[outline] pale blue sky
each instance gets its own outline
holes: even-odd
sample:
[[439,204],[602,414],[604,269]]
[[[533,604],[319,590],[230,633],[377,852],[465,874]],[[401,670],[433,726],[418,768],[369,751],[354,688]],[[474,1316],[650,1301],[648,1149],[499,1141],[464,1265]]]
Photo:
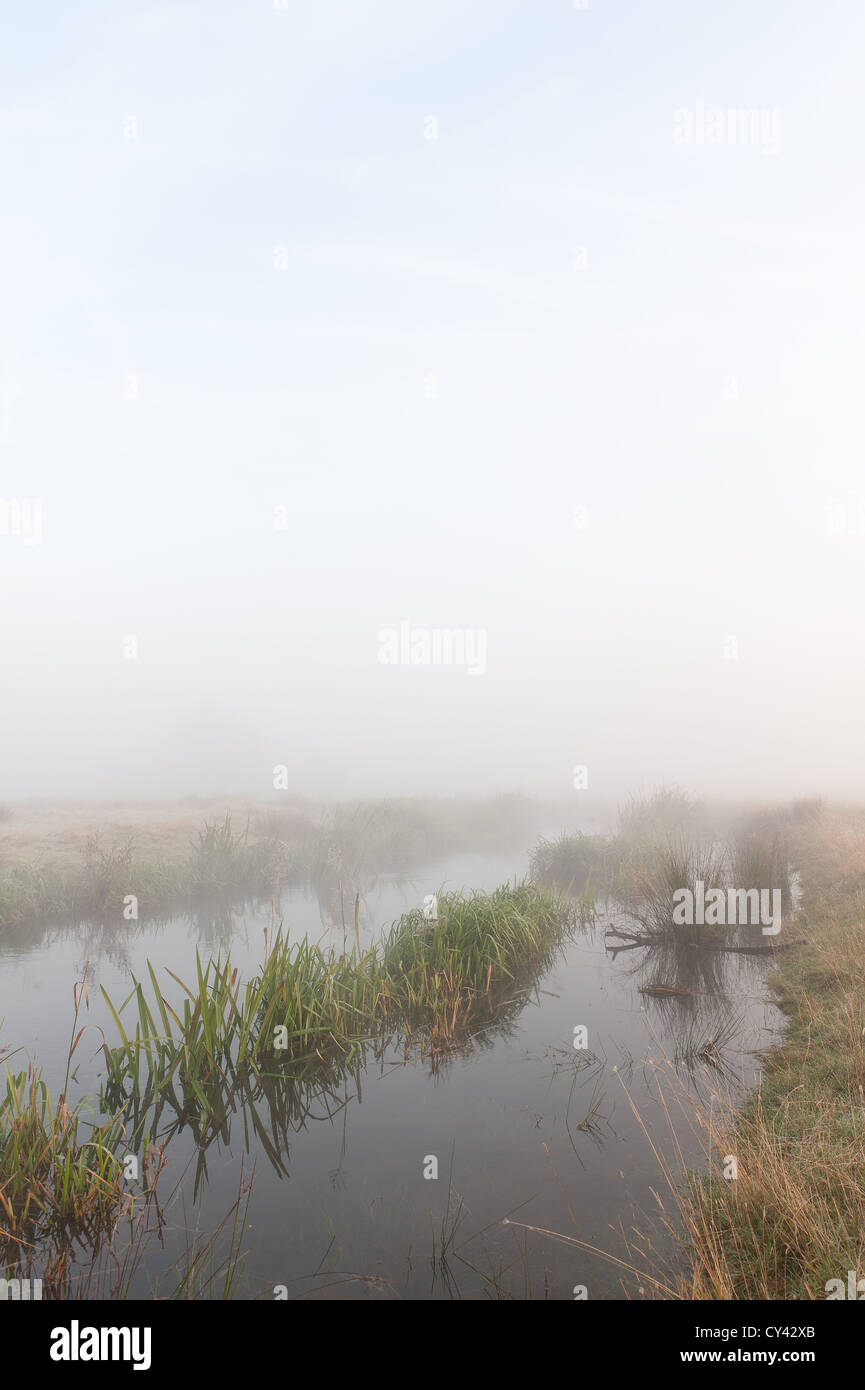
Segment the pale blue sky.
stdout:
[[[700,792],[855,791],[861,758],[863,529],[829,535],[825,513],[833,498],[865,487],[860,410],[863,296],[860,90],[865,19],[856,3],[666,3],[473,0],[336,0],[259,4],[87,4],[18,10],[8,19],[0,63],[0,277],[0,497],[43,500],[42,544],[1,535],[4,772],[9,795],[269,791],[272,764],[287,763],[297,789],[312,793],[567,788],[576,762],[609,794],[674,778]],[[376,634],[400,622],[488,631],[488,672],[381,667]],[[780,112],[782,149],[676,145],[673,113],[696,105]],[[122,661],[122,636],[139,636],[140,660]],[[727,635],[739,637],[739,660],[724,660]],[[576,505],[589,507],[588,529],[574,531]],[[273,529],[275,505],[288,507],[287,529]]]

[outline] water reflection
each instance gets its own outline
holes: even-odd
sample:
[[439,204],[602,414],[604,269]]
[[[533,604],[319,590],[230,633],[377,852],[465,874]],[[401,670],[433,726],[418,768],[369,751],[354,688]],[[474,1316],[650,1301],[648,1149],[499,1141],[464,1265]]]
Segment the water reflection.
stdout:
[[[569,1298],[575,1282],[586,1282],[593,1297],[621,1297],[623,1272],[598,1257],[501,1224],[509,1215],[541,1230],[569,1230],[598,1249],[611,1248],[611,1229],[628,1228],[635,1211],[653,1210],[658,1164],[641,1128],[657,1112],[659,1062],[666,1057],[690,1095],[707,1095],[715,1086],[739,1094],[759,1070],[750,1054],[764,1044],[775,1014],[765,1006],[767,959],[691,949],[673,941],[632,949],[607,949],[606,924],[625,920],[605,912],[581,925],[560,952],[529,969],[452,1053],[419,1057],[380,1035],[367,1039],[348,1065],[316,1058],[266,1069],[240,1086],[211,1085],[202,1101],[179,1092],[166,1095],[156,1123],[173,1176],[190,1169],[204,1229],[215,1226],[236,1197],[239,1165],[247,1154],[255,1163],[250,1265],[243,1292],[256,1297],[278,1282],[290,1285],[291,1296],[526,1297]],[[442,887],[490,889],[523,873],[526,864],[512,857],[459,856],[401,875],[319,876],[272,899],[221,901],[167,917],[54,924],[4,941],[0,953],[5,1042],[19,1043],[38,1032],[42,1061],[66,1056],[71,983],[89,958],[111,998],[126,998],[131,974],[145,980],[148,960],[186,980],[193,976],[195,954],[230,956],[245,977],[258,970],[275,927],[342,948],[343,914],[351,946],[356,898],[362,943],[367,946],[399,915]],[[130,1128],[142,1134],[154,1123],[156,1097],[105,1096],[110,1107],[127,1103]],[[79,1083],[96,1093],[105,1078],[102,1060],[81,1050]],[[117,1036],[97,989],[92,990],[90,1022]],[[429,1153],[440,1157],[440,1181],[425,1182],[422,1162]],[[683,1158],[700,1162],[701,1141],[683,1137]],[[151,1288],[155,1256],[141,1270],[138,1293]],[[574,1027],[588,1027],[589,1044],[582,1052],[573,1047]]]

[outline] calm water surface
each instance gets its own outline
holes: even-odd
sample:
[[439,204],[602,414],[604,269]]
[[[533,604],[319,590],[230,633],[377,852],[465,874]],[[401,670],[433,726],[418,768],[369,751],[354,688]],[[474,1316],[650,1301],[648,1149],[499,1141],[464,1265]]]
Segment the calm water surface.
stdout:
[[[292,1298],[574,1297],[574,1286],[585,1285],[591,1298],[647,1297],[649,1288],[612,1262],[543,1232],[559,1233],[627,1259],[623,1238],[636,1226],[656,1240],[661,1261],[674,1255],[660,1228],[654,1190],[671,1203],[643,1125],[667,1154],[672,1146],[658,1082],[676,1118],[685,1159],[699,1164],[703,1151],[675,1098],[683,1089],[707,1102],[719,1090],[737,1101],[758,1075],[759,1053],[775,1039],[780,1014],[767,1000],[765,960],[693,951],[687,961],[640,949],[611,955],[602,936],[611,914],[600,914],[594,930],[578,930],[547,975],[505,1025],[484,1031],[469,1051],[438,1066],[394,1052],[341,1083],[337,1093],[313,1099],[307,1119],[289,1130],[282,1173],[275,1167],[238,1110],[227,1138],[200,1154],[188,1129],[171,1138],[160,1194],[186,1179],[166,1208],[163,1239],[150,1241],[132,1293],[144,1297],[168,1275],[194,1228],[214,1232],[237,1197],[240,1176],[255,1174],[242,1247],[246,1255],[234,1296],[270,1299],[281,1284]],[[165,968],[188,980],[195,975],[195,955],[228,954],[244,976],[257,970],[280,916],[285,932],[343,946],[343,903],[336,889],[285,892],[275,919],[273,906],[213,908],[159,922],[47,927],[0,947],[0,1044],[35,1053],[56,1093],[62,1086],[73,1015],[72,984],[88,969],[90,1030],[76,1052],[77,1084],[97,1095],[101,1077],[100,1026],[112,1043],[117,1036],[98,986],[118,1004],[129,994],[131,974],[143,979],[150,959],[172,1003],[181,995]],[[430,864],[409,876],[385,875],[362,886],[361,939],[367,945],[398,916],[441,888],[490,889],[527,871],[520,856],[463,855]],[[693,1057],[709,1037],[717,1040],[726,1072]],[[690,989],[687,996],[655,997],[638,991],[658,983]],[[342,895],[350,944],[354,929],[354,885]],[[588,1028],[588,1054],[573,1047],[574,1028]],[[429,1156],[438,1158],[438,1180],[423,1178]],[[442,1230],[452,1237],[442,1260]],[[503,1224],[505,1217],[539,1229]]]

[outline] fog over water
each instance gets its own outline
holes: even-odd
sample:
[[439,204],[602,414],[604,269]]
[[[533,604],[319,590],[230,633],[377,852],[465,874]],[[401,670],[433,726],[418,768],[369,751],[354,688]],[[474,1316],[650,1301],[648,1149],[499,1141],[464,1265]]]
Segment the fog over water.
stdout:
[[717,797],[853,796],[861,789],[865,492],[861,387],[863,283],[859,97],[864,14],[847,0],[694,7],[680,0],[573,8],[566,0],[477,0],[192,4],[83,1],[72,8],[17,10],[3,44],[0,369],[0,799],[274,795],[274,767],[285,766],[289,792],[326,797],[522,791],[565,798],[582,782],[605,799],[670,780]]

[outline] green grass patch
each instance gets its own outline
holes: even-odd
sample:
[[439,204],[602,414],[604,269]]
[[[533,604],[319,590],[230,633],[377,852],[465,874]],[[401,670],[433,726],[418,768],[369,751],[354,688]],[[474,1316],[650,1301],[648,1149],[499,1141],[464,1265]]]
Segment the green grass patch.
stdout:
[[433,1057],[447,1054],[479,1029],[521,1008],[541,975],[549,968],[574,919],[570,905],[548,890],[528,882],[504,886],[489,894],[442,894],[435,921],[418,909],[401,917],[379,946],[336,956],[305,939],[293,944],[278,936],[258,975],[243,983],[229,961],[197,962],[196,979],[186,984],[173,976],[183,995],[179,1011],[169,1004],[150,965],[148,989],[139,980],[119,1008],[105,995],[121,1040],[116,1047],[103,1047],[107,1072],[103,1104],[130,1114],[135,1132],[155,1133],[166,1106],[176,1123],[192,1123],[202,1142],[222,1131],[239,1095],[280,1109],[279,1083],[315,1082],[327,1086],[348,1069],[359,1066],[369,1050],[397,1044]]

